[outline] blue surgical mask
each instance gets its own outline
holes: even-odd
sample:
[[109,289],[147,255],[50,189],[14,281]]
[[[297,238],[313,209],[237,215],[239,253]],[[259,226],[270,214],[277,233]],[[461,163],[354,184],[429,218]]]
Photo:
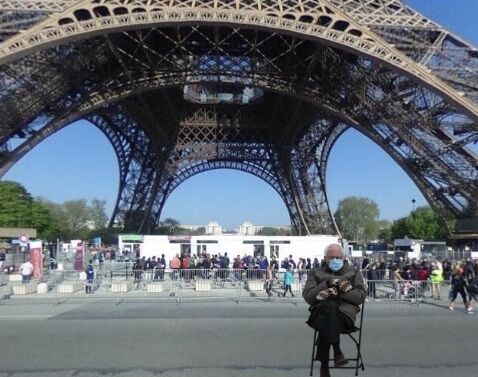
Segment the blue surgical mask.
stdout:
[[328,265],[330,269],[334,272],[336,272],[342,269],[344,265],[344,260],[342,259],[332,259],[328,261]]

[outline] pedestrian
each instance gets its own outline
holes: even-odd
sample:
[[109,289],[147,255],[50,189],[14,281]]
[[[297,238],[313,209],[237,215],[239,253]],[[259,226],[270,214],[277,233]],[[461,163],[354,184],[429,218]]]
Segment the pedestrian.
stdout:
[[468,306],[467,297],[465,292],[466,282],[465,278],[463,274],[463,268],[460,266],[456,266],[453,271],[451,283],[451,293],[450,302],[448,307],[450,310],[454,310],[454,303],[459,293],[461,295],[466,312],[471,312],[471,307]]
[[440,300],[441,299],[440,294],[440,287],[443,283],[444,279],[443,271],[439,269],[437,264],[433,263],[432,264],[432,269],[430,275],[430,280],[432,288],[432,299],[436,300]]
[[478,277],[474,277],[466,286],[466,288],[468,295],[468,300],[469,300],[468,304],[469,312],[473,311],[472,301],[478,302]]
[[102,270],[104,262],[104,254],[101,250],[99,253],[98,259],[99,263],[99,269]]
[[173,280],[178,278],[178,272],[181,267],[181,262],[179,256],[179,254],[176,254],[171,261],[172,276]]
[[289,255],[289,261],[288,259],[289,265],[293,270],[296,270],[297,266],[296,263],[293,258],[292,255]]
[[164,280],[164,274],[166,266],[166,261],[165,256],[166,255],[162,254],[158,264],[159,276],[159,280],[162,281]]
[[141,281],[143,270],[143,262],[138,258],[132,268],[133,269],[134,277],[134,282],[136,285],[136,289],[138,289]]
[[398,299],[401,297],[401,292],[402,284],[404,280],[401,275],[400,272],[400,268],[398,264],[395,264],[392,269],[393,271],[393,278],[395,290],[395,298]]
[[94,273],[93,260],[91,259],[90,258],[89,263],[85,270],[86,278],[85,289],[85,294],[92,293],[92,287],[94,280]]
[[286,295],[287,291],[291,291],[290,292],[293,298],[294,296],[291,287],[294,281],[294,278],[292,272],[293,271],[292,268],[290,268],[285,272],[284,277],[284,298]]
[[312,266],[311,264],[311,260],[312,259],[308,258],[305,260],[307,261],[306,266],[306,270],[311,270]]
[[271,293],[273,282],[273,273],[272,266],[271,264],[267,267],[266,274],[266,292],[269,298],[270,297],[272,296],[272,291]]
[[375,262],[367,272],[368,295],[370,297],[376,298],[376,281],[379,280],[379,274],[377,270],[377,265]]
[[24,284],[28,284],[30,281],[31,277],[33,273],[33,266],[29,259],[28,258],[25,262],[20,265],[19,270],[22,276],[22,283]]

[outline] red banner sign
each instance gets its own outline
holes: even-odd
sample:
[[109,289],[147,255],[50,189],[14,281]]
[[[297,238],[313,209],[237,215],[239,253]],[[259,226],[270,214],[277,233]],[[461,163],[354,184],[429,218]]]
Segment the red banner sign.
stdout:
[[31,242],[30,243],[30,262],[32,263],[33,267],[33,277],[36,278],[41,279],[43,276],[43,261],[42,246],[42,242],[40,241],[33,241]]
[[76,248],[76,252],[74,266],[75,271],[83,271],[84,264],[83,260],[84,256],[84,252],[83,245],[82,243],[78,243]]

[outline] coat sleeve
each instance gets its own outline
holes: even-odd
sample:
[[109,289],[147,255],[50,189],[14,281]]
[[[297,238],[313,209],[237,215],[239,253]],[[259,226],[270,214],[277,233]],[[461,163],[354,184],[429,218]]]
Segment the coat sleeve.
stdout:
[[357,272],[352,283],[353,289],[346,293],[340,294],[340,299],[355,305],[360,306],[364,302],[367,295],[363,278],[361,272],[357,270]]
[[317,304],[318,300],[316,298],[319,292],[323,290],[328,288],[325,281],[320,283],[317,281],[314,270],[309,270],[307,280],[304,288],[302,292],[302,296],[309,305],[313,305]]

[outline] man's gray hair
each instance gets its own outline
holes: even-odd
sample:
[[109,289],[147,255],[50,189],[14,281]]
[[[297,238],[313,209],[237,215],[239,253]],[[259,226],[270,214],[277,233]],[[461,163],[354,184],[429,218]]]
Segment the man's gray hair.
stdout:
[[343,256],[345,256],[344,251],[341,245],[337,243],[334,243],[330,244],[325,248],[324,255],[327,256],[329,252],[330,249],[339,249],[341,252]]

